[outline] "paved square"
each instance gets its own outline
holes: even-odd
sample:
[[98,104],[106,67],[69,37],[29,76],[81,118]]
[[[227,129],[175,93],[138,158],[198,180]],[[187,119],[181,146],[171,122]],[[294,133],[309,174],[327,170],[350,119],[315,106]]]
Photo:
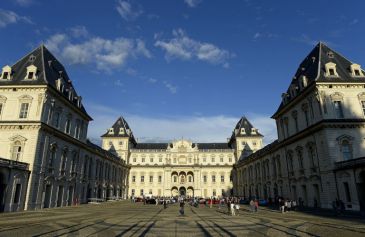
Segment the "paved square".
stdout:
[[0,214],[0,236],[191,236],[321,236],[365,236],[365,221],[358,218],[337,218],[330,216],[321,216],[298,212],[293,212],[282,214],[276,211],[264,208],[257,213],[249,213],[245,206],[240,212],[239,216],[228,216],[223,209],[202,207],[196,208],[186,205],[185,216],[180,216],[178,212],[179,208],[177,204],[171,205],[165,210],[163,206],[147,205],[130,203],[129,201],[103,203],[98,205],[92,204],[75,207],[68,207],[18,213],[10,213]]

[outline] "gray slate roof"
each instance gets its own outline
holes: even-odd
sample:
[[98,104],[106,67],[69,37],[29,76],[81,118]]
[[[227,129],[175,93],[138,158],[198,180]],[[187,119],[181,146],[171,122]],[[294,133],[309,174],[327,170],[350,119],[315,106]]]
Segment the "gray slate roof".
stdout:
[[[319,42],[313,49],[304,59],[300,64],[291,82],[287,91],[288,96],[288,100],[291,100],[290,93],[289,93],[291,84],[299,88],[299,80],[302,76],[306,77],[308,81],[308,85],[312,83],[319,82],[333,82],[331,83],[340,82],[365,82],[365,77],[352,77],[350,67],[353,63],[337,52],[333,50],[323,43]],[[336,70],[339,76],[337,77],[325,77],[325,64],[330,62],[335,63],[336,65]],[[274,117],[284,106],[283,101],[273,116]],[[362,71],[365,76],[364,69]]]
[[[138,144],[137,143],[133,135],[133,133],[130,127],[124,118],[121,115],[112,126],[113,130],[113,133],[109,133],[109,131],[108,131],[100,137],[129,137],[131,142],[134,144]],[[125,129],[124,130],[124,133],[122,134],[119,133],[120,129],[121,128]],[[128,135],[127,131],[131,131],[130,132]]]
[[[5,85],[48,85],[57,90],[56,82],[61,76],[64,80],[64,84],[65,88],[64,93],[59,92],[60,96],[69,97],[66,93],[67,90],[73,87],[72,83],[64,67],[51,53],[46,47],[42,44],[19,60],[15,64],[11,66],[12,72],[11,77],[13,78],[10,80],[0,80],[0,86]],[[27,67],[31,65],[37,66],[37,79],[33,80],[26,80]],[[89,120],[93,120],[87,113],[84,107],[79,108],[77,105],[77,100],[73,101],[70,101],[74,106],[89,118]],[[77,97],[76,90],[74,96]]]

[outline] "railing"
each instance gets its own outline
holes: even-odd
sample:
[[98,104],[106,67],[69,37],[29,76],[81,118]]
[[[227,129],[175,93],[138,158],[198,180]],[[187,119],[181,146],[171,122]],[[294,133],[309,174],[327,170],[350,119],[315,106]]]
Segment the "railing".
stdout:
[[28,170],[29,168],[29,164],[27,163],[11,160],[0,158],[0,166],[4,166],[14,168],[25,170]]
[[344,169],[352,167],[357,167],[364,166],[365,164],[365,157],[360,157],[362,158],[353,159],[345,161],[336,162],[335,165],[336,169]]
[[88,202],[93,203],[98,203],[103,202],[106,200],[102,198],[88,198]]

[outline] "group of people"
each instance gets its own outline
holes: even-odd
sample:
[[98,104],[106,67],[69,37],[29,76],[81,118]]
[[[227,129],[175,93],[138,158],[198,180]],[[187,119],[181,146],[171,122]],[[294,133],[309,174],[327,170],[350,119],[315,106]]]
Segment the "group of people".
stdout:
[[280,209],[281,213],[283,213],[291,211],[295,211],[297,208],[297,204],[296,200],[292,200],[281,198],[280,197],[278,201],[279,205],[279,211]]

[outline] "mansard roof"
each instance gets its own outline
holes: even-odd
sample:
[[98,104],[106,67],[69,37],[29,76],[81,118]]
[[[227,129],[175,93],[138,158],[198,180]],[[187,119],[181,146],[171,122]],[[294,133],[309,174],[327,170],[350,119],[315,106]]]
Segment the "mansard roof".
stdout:
[[256,136],[260,136],[263,137],[262,133],[261,135],[256,129],[256,132],[254,133],[252,133],[253,126],[245,116],[243,116],[239,121],[236,126],[235,129],[238,129],[240,131],[243,127],[245,130],[245,134],[238,133],[236,136],[237,137]]
[[[48,85],[55,89],[64,97],[74,105],[78,109],[91,120],[92,119],[87,113],[82,104],[81,107],[78,107],[76,98],[78,97],[76,92],[73,87],[72,83],[64,67],[51,53],[46,47],[42,44],[19,60],[15,64],[11,66],[11,80],[0,80],[0,86],[5,85],[23,85],[27,86],[32,85]],[[27,67],[31,66],[32,64],[37,68],[36,77],[35,79],[27,80],[25,79],[27,75]],[[64,92],[57,90],[57,80],[62,78],[64,85]],[[72,89],[74,93],[71,102],[68,98],[67,92]]]
[[[112,126],[113,131],[108,131],[100,137],[128,137],[131,139],[130,141],[135,144],[136,144],[136,142],[131,129],[130,127],[124,118],[121,115]],[[122,128],[123,132],[120,132]]]
[[[296,93],[296,96],[289,92],[291,88],[295,88],[296,91],[299,91],[301,87],[300,83],[302,78],[305,77],[307,81],[308,86],[313,83],[318,82],[328,82],[333,83],[350,82],[358,82],[365,83],[365,71],[361,69],[362,75],[356,77],[352,76],[351,65],[355,64],[337,52],[330,48],[325,44],[323,42],[319,42],[312,50],[304,59],[300,64],[293,78],[285,95],[288,101],[292,100],[300,93]],[[326,76],[326,69],[325,65],[329,63],[335,64],[336,70],[338,76]],[[280,110],[284,107],[284,102],[282,101],[278,109],[272,117],[275,117]]]
[[166,150],[168,146],[168,143],[139,143],[132,149],[154,150]]
[[108,151],[93,143],[89,140],[87,138],[86,144],[87,142],[87,146],[94,150],[96,152],[101,153],[104,157],[108,157],[109,159],[113,159],[124,163],[124,160],[123,160],[119,157]]
[[[168,147],[169,143],[139,143],[133,148],[135,149],[154,150],[166,150]],[[192,143],[193,147],[195,147],[196,144],[198,149],[231,149],[231,148],[228,143]]]
[[197,143],[198,150],[199,149],[232,149],[228,143]]

